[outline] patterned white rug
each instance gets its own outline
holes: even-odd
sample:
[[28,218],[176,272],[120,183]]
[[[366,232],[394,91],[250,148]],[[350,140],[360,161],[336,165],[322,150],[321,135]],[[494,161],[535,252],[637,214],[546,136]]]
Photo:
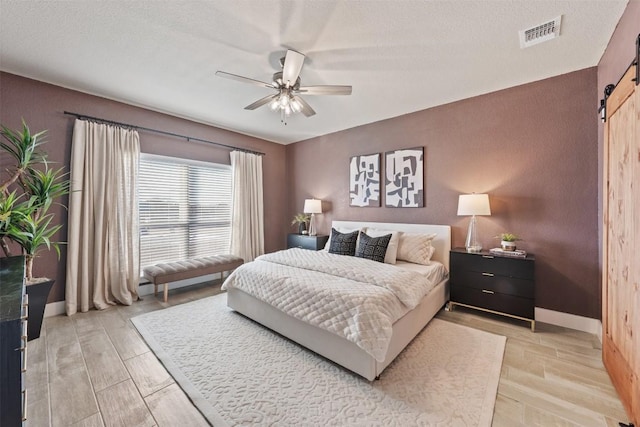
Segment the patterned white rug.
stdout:
[[326,426],[330,425],[437,426],[487,426],[491,425],[506,338],[436,319],[432,321],[383,373],[378,381],[370,382],[336,365],[234,312],[226,306],[226,295],[223,294],[139,316],[131,319],[153,351],[207,419],[215,426],[240,425]]

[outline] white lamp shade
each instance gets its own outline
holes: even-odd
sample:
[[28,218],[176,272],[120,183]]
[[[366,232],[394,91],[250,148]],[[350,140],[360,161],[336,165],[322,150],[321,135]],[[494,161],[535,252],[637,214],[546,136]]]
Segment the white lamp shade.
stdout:
[[303,213],[313,214],[317,214],[322,213],[322,207],[321,200],[317,199],[306,199],[305,202],[303,211],[305,212]]
[[458,208],[457,215],[461,216],[482,215],[491,215],[489,200],[488,194],[465,194],[459,196]]

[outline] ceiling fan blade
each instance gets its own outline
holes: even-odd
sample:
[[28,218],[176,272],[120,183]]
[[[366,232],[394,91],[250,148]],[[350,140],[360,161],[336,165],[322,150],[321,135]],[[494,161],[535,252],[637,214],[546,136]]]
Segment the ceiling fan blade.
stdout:
[[249,110],[254,110],[264,105],[277,98],[279,94],[274,94],[276,95],[269,95],[264,97],[245,107],[244,108],[244,109]]
[[285,61],[283,67],[283,72],[282,79],[285,85],[288,81],[290,86],[293,86],[296,82],[298,78],[306,56],[302,54],[293,50],[288,50],[285,57]]
[[296,92],[303,93],[306,95],[352,95],[352,86],[330,85],[322,85],[320,86],[312,86],[300,87]]
[[316,113],[313,109],[305,100],[298,96],[294,96],[294,100],[298,101],[302,107],[300,111],[301,112],[307,117],[309,117],[316,114]]
[[220,77],[228,78],[229,79],[251,84],[255,85],[269,88],[273,88],[272,84],[256,80],[226,72],[222,71],[217,71],[215,74]]

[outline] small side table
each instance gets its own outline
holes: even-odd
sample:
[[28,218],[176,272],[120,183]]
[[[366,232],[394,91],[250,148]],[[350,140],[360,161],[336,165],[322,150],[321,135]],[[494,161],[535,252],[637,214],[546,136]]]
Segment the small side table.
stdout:
[[300,248],[312,250],[323,250],[329,238],[329,235],[318,235],[314,236],[291,233],[292,234],[288,234],[287,241],[287,248]]

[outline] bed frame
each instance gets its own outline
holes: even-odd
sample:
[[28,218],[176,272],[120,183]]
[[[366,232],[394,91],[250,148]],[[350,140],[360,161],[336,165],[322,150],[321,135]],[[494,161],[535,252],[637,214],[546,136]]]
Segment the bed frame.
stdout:
[[[229,289],[227,293],[227,306],[326,358],[354,372],[371,381],[378,377],[382,372],[426,325],[444,305],[449,298],[449,280],[445,279],[439,283],[423,299],[419,305],[394,323],[390,345],[384,361],[379,362],[355,344],[339,336],[294,318],[267,304],[237,289]],[[356,228],[367,227],[413,233],[432,233],[437,235],[432,243],[436,250],[432,259],[442,263],[449,270],[449,254],[451,247],[451,226],[341,221],[333,221],[332,227]]]

